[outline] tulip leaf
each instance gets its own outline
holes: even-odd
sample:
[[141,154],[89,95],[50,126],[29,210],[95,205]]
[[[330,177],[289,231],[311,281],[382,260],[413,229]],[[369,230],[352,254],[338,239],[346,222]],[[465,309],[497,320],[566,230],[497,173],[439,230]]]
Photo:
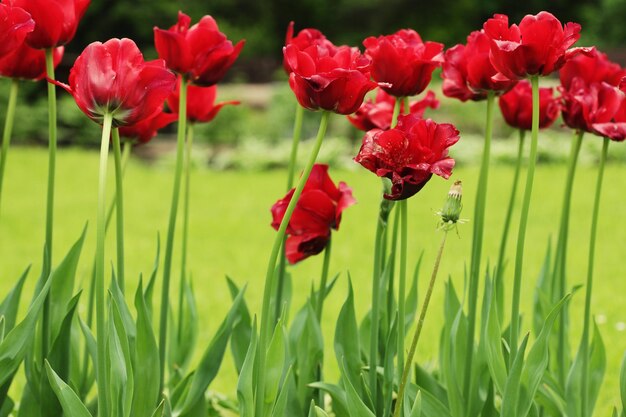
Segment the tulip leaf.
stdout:
[[626,415],[626,354],[622,360],[622,362],[620,370],[620,396],[622,404],[622,415]]
[[[419,390],[421,397],[421,415],[425,417],[453,417],[446,405],[437,398],[428,392],[422,389]],[[415,392],[415,384],[410,384],[409,388],[413,387],[413,392]],[[417,392],[414,396],[417,397]]]
[[287,386],[291,378],[292,367],[289,367],[287,370],[283,379],[283,382],[278,394],[276,401],[271,414],[271,417],[283,417],[288,414],[286,414],[286,410],[289,397],[289,390]]
[[237,396],[239,404],[239,409],[240,417],[254,417],[255,408],[254,387],[256,386],[256,382],[254,379],[257,349],[257,327],[256,318],[255,316],[252,326],[251,338],[248,351],[242,365],[237,386]]
[[424,252],[422,251],[416,264],[413,275],[412,280],[411,286],[406,297],[405,306],[405,335],[409,332],[417,314],[418,302],[418,280]]
[[109,326],[109,331],[107,343],[107,370],[108,376],[107,383],[110,396],[109,404],[111,408],[111,416],[129,417],[132,403],[134,388],[134,378],[132,370],[132,363],[129,342],[129,336],[126,330],[123,316],[114,296],[110,291]]
[[[350,417],[375,417],[374,413],[367,407],[350,381],[347,377],[344,382],[346,390],[346,400],[349,412],[350,412]],[[347,372],[345,362],[342,362],[342,371],[344,374]]]
[[30,265],[22,274],[15,285],[0,305],[0,316],[4,317],[4,327],[3,335],[14,328],[17,317],[21,295],[25,281],[30,270]]
[[395,374],[394,359],[397,355],[398,345],[398,314],[396,313],[394,318],[392,321],[385,347],[385,356],[383,359],[383,384],[382,388],[383,394],[383,407],[385,415],[391,415],[394,389],[394,372]]
[[[332,410],[336,417],[349,417],[350,413],[349,415],[346,393],[344,389],[337,385],[321,382],[316,382],[309,385],[310,387],[321,390],[326,392],[330,395],[332,402]],[[359,381],[360,384],[360,378]]]
[[81,401],[74,391],[56,374],[47,361],[45,361],[46,372],[51,385],[60,402],[64,412],[67,417],[92,417],[92,416],[86,407]]
[[[246,356],[252,335],[251,320],[250,313],[244,298],[240,305],[238,319],[233,328],[230,344],[231,351],[237,372],[240,373]],[[232,299],[234,300],[239,292],[239,289],[233,280],[227,277],[227,282]]]
[[409,417],[421,417],[422,407],[422,396],[421,391],[418,391],[413,404],[410,411]]
[[360,378],[362,365],[361,356],[361,352],[354,301],[354,293],[351,279],[348,280],[348,295],[339,313],[336,325],[334,344],[335,353],[338,363],[345,363],[347,372],[341,377],[348,377],[357,391],[361,395],[360,382]]
[[500,321],[498,315],[498,307],[497,292],[490,280],[486,285],[490,285],[491,289],[489,296],[489,306],[486,326],[484,329],[485,334],[483,334],[485,353],[489,370],[494,383],[499,393],[503,393],[506,385],[507,371],[502,345],[502,333]]
[[279,318],[274,331],[267,350],[265,373],[265,387],[264,400],[265,408],[270,407],[275,401],[277,397],[281,380],[284,375],[287,355],[286,337],[283,322],[283,318]]
[[[165,413],[165,402],[166,401],[162,400],[152,414],[151,417],[164,417]],[[134,417],[135,417],[134,413],[133,416]]]
[[312,400],[310,405],[308,417],[328,417],[328,414],[322,409],[316,406],[314,401]]
[[6,397],[3,402],[2,406],[0,409],[0,417],[9,417],[13,411],[15,404],[13,400],[9,397]]

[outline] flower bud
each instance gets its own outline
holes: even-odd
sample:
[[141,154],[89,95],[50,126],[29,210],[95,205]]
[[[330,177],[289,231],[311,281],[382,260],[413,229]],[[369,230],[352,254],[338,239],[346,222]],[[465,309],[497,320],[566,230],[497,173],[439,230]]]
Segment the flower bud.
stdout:
[[457,179],[451,187],[446,201],[442,210],[438,213],[441,218],[441,226],[444,228],[453,227],[460,219],[460,215],[462,208],[462,182]]

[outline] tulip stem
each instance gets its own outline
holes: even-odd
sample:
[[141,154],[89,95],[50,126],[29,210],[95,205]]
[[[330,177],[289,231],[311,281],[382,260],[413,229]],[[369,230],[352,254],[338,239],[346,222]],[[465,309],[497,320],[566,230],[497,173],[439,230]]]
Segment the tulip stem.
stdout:
[[[571,198],[578,157],[580,152],[584,131],[576,131],[572,144],[566,179],[558,239],[556,249],[554,269],[553,275],[554,279],[554,284],[558,286],[553,302],[559,300],[566,295],[566,267],[569,221],[571,205]],[[565,386],[567,373],[569,366],[567,362],[567,340],[566,329],[567,317],[566,310],[563,310],[559,316],[557,362],[558,360],[558,375],[561,386]]]
[[512,301],[510,330],[509,341],[510,349],[509,364],[511,368],[517,355],[519,330],[519,316],[523,262],[526,231],[533,185],[535,168],[537,157],[537,149],[539,125],[539,78],[537,74],[530,77],[532,88],[532,107],[531,144],[523,202],[520,218],[518,237],[517,241],[513,292]]
[[604,138],[600,163],[598,171],[591,226],[586,284],[583,330],[581,341],[582,371],[581,380],[581,416],[586,417],[590,415],[588,406],[589,398],[589,346],[591,313],[591,301],[593,285],[593,275],[595,256],[595,247],[597,235],[597,227],[599,214],[601,191],[605,167],[607,158],[609,142],[609,138]]
[[184,171],[183,208],[183,216],[181,266],[181,275],[179,294],[179,310],[177,338],[180,344],[182,341],[183,313],[183,305],[187,272],[187,259],[188,241],[189,219],[190,194],[191,162],[194,128],[191,122],[187,128],[187,138],[185,150]]
[[258,375],[256,391],[256,416],[263,416],[265,403],[265,370],[267,350],[267,346],[271,335],[270,304],[271,292],[274,287],[275,268],[278,255],[284,240],[286,230],[295,207],[306,183],[319,153],[327,129],[330,112],[323,111],[318,132],[313,148],[289,203],[286,209],[275,239],[269,259],[266,275],[263,297],[259,342],[258,361]]
[[[300,104],[296,102],[296,108],[293,133],[290,156],[288,164],[287,189],[287,192],[293,188],[294,179],[297,162],[297,157],[299,145],[301,137],[304,113],[304,108]],[[286,267],[286,252],[285,242],[283,242],[281,252],[279,263],[277,287],[276,288],[275,312],[274,317],[276,322],[277,322],[281,314],[285,281]]]
[[400,231],[400,267],[399,274],[398,297],[398,345],[397,358],[398,374],[399,376],[404,368],[405,329],[405,322],[406,314],[405,310],[406,290],[407,248],[408,225],[407,200],[398,201],[401,222]]
[[0,152],[0,204],[2,200],[2,191],[4,175],[6,164],[6,160],[8,153],[12,132],[19,85],[19,79],[12,79],[11,84],[7,109],[3,133],[2,146]]
[[117,259],[117,275],[118,285],[123,295],[125,291],[125,278],[124,255],[124,216],[123,193],[123,167],[119,129],[113,127],[112,132],[115,169],[115,178],[116,190],[115,194],[116,208],[116,217]]
[[466,349],[464,383],[464,398],[470,398],[470,389],[474,348],[474,338],[476,323],[478,289],[480,280],[481,260],[483,242],[484,224],[488,183],[491,141],[492,140],[495,93],[490,91],[487,97],[487,107],[484,145],[476,195],[474,215],[475,219],[473,223],[473,235],[469,281],[468,304],[468,328]]
[[105,245],[106,223],[106,189],[107,163],[112,123],[112,114],[107,112],[104,115],[100,154],[98,198],[97,218],[96,267],[95,292],[96,318],[97,344],[97,368],[96,377],[98,389],[98,415],[106,416],[109,415],[108,398],[106,378],[107,364],[107,355],[105,309],[104,280],[105,270]]
[[188,81],[181,76],[180,85],[177,138],[176,162],[171,204],[169,218],[165,253],[160,316],[159,348],[160,360],[160,391],[162,392],[164,387],[165,373],[165,363],[167,343],[167,332],[169,301],[170,281],[173,249],[178,207],[181,181],[183,168],[183,161],[186,129],[187,91]]
[[444,229],[444,233],[432,272],[431,277],[425,298],[421,308],[419,317],[415,331],[403,370],[394,411],[394,417],[400,417],[407,383],[411,371],[412,363],[423,327],[427,310],[430,302],[435,285],[436,279],[448,233],[448,229]]
[[326,294],[326,288],[329,271],[331,252],[331,246],[332,240],[330,237],[324,251],[324,255],[322,271],[319,290],[318,295],[316,306],[316,316],[321,326],[322,313],[323,311],[323,306]]

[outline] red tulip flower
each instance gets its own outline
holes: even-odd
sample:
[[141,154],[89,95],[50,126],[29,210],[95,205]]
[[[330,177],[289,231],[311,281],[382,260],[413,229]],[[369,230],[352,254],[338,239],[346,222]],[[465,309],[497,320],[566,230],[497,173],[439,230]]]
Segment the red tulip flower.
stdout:
[[[294,23],[292,20],[289,24],[286,35],[285,46],[294,44],[299,50],[304,50],[313,45],[315,45],[328,51],[332,56],[332,51],[336,50],[336,46],[325,37],[319,30],[311,28],[302,29],[294,38]],[[288,74],[292,73],[292,69],[287,60],[288,59],[284,59],[283,64],[286,73]]]
[[[507,124],[513,127],[524,130],[531,130],[532,112],[532,88],[529,80],[522,80],[511,90],[499,98],[499,105],[503,116]],[[553,124],[559,114],[560,109],[559,98],[555,98],[553,92],[553,88],[539,88],[539,128],[546,128]]]
[[[367,132],[372,129],[377,128],[384,130],[388,130],[391,126],[393,111],[396,99],[388,94],[380,88],[377,93],[375,101],[369,99],[352,115],[348,116],[348,119],[356,128]],[[427,108],[435,109],[439,107],[439,102],[436,98],[434,92],[428,91],[426,95],[423,99],[411,102],[409,106],[409,113],[422,117]],[[400,114],[404,113],[403,103],[401,105]]]
[[235,45],[219,30],[216,21],[210,16],[205,16],[196,24],[190,27],[191,21],[190,17],[179,11],[178,18],[178,23],[167,30],[154,28],[155,47],[160,58],[165,60],[168,67],[174,71],[183,75],[194,84],[202,86],[210,86],[215,84],[223,78],[239,55],[245,41],[241,40]]
[[448,157],[448,148],[456,143],[459,139],[459,132],[452,124],[438,124],[430,119],[423,119],[414,115],[399,116],[397,127],[389,130],[374,129],[366,133],[360,151],[354,160],[364,167],[379,176],[388,178],[392,181],[391,193],[383,195],[388,200],[402,200],[410,197],[420,191],[434,174],[447,179],[451,175],[455,162],[452,158]]
[[379,83],[390,84],[382,87],[387,93],[397,97],[415,96],[425,90],[431,80],[433,71],[443,63],[443,44],[435,42],[423,42],[419,34],[411,29],[403,29],[391,35],[367,38],[363,43],[366,48],[366,53],[372,60],[372,78]]
[[[11,53],[1,58],[0,59],[0,76],[28,80],[40,80],[46,77],[46,59],[44,50],[31,48],[24,42]],[[64,53],[64,47],[61,46],[54,49],[53,54],[53,63],[55,68],[60,62]]]
[[483,25],[485,33],[491,38],[491,61],[494,67],[505,77],[511,79],[520,79],[532,75],[548,75],[562,67],[566,61],[582,51],[588,51],[582,48],[568,49],[579,39],[581,28],[579,24],[570,22],[563,26],[555,16],[548,12],[543,11],[536,15],[526,15],[518,26],[514,24],[509,27],[508,16],[500,14],[496,14]]
[[10,53],[22,43],[27,35],[33,31],[35,27],[35,23],[30,14],[22,8],[18,7],[13,7],[4,3],[0,3],[0,57]]
[[114,126],[133,125],[142,120],[153,116],[161,110],[167,96],[175,89],[176,76],[166,68],[165,63],[161,60],[146,62],[136,44],[130,39],[112,39],[104,43],[95,42],[87,46],[75,62],[69,77],[69,85],[55,82],[73,95],[79,108],[94,121],[101,123],[105,113],[112,113]]
[[607,129],[606,124],[614,121],[615,116],[619,114],[624,98],[624,93],[616,87],[604,82],[586,85],[582,79],[578,78],[573,78],[569,91],[562,89],[562,114],[565,124],[571,128],[597,134],[603,134],[595,128],[600,126],[604,126],[603,130]]
[[360,107],[366,94],[378,85],[370,80],[370,60],[361,54],[358,49],[345,46],[338,47],[335,51],[330,51],[317,45],[313,45],[301,51],[296,45],[292,44],[283,48],[284,58],[292,69],[289,81],[290,86],[301,106],[310,110],[325,110],[345,115],[353,113]]
[[491,43],[489,37],[482,31],[474,31],[468,36],[466,45],[459,44],[445,51],[442,74],[444,95],[464,101],[470,100],[477,101],[486,99],[489,91],[500,93],[508,91],[515,85],[516,81],[505,78],[494,80],[493,78],[498,72],[491,63],[489,56]]
[[[217,86],[203,87],[190,85],[187,89],[187,120],[193,123],[198,122],[203,123],[207,123],[213,120],[221,109],[226,105],[239,105],[240,101],[228,101],[215,104],[217,90]],[[180,81],[178,82],[176,90],[168,97],[167,102],[169,107],[173,112],[178,113],[179,107]]]
[[596,50],[589,54],[580,54],[566,62],[559,72],[559,76],[561,84],[566,90],[570,89],[573,78],[579,78],[583,80],[585,84],[589,85],[596,82],[605,82],[611,85],[618,86],[621,80],[626,74],[626,69],[623,69],[620,65],[609,60],[606,54]]
[[79,22],[90,4],[90,0],[4,0],[4,2],[14,6],[20,7],[30,13],[35,23],[34,31],[26,37],[26,42],[32,47],[36,49],[47,49],[67,44],[74,38]]
[[119,127],[119,133],[121,137],[139,144],[146,144],[155,137],[159,130],[167,126],[177,120],[178,118],[177,114],[165,112],[161,110],[149,118],[143,119],[133,125],[123,126]]
[[[296,205],[287,228],[286,255],[289,262],[294,264],[312,255],[319,254],[326,246],[330,239],[332,229],[338,230],[341,220],[342,212],[348,207],[356,203],[352,195],[352,190],[342,181],[337,187],[328,174],[328,166],[323,164],[315,164]],[[278,230],[295,189],[291,189],[283,199],[277,201],[271,208],[272,216],[272,227]]]

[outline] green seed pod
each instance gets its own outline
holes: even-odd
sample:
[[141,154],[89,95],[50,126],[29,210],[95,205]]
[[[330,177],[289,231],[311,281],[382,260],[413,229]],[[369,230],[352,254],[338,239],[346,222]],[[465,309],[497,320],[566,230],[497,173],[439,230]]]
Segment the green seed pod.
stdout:
[[462,208],[462,182],[457,180],[451,187],[446,201],[441,211],[438,213],[441,218],[441,227],[446,228],[452,228],[460,219],[460,215]]

